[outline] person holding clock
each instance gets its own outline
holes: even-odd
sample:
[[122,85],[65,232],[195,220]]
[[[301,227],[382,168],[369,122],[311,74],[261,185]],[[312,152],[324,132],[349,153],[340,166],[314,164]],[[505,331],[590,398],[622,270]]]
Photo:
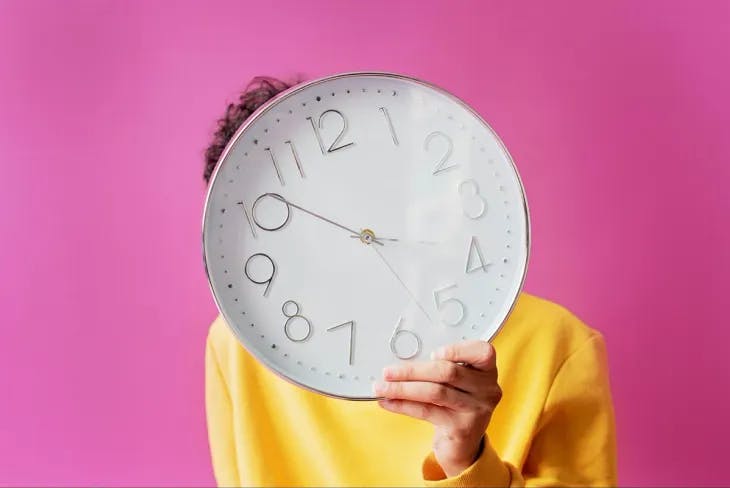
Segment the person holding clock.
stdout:
[[[615,424],[604,336],[558,304],[521,292],[529,238],[518,231],[528,226],[519,211],[521,188],[518,177],[510,178],[511,159],[495,157],[503,147],[480,142],[492,136],[476,116],[453,101],[400,77],[344,76],[298,90],[273,78],[256,78],[227,109],[205,154],[204,180],[210,185],[204,226],[216,230],[217,241],[205,238],[206,266],[221,313],[210,326],[206,347],[206,410],[213,470],[219,486],[615,486],[617,482]],[[358,221],[391,213],[404,196],[388,202],[388,194],[412,159],[407,150],[435,155],[427,171],[406,174],[431,194],[443,187],[451,198],[424,201],[420,225],[426,235],[397,235],[398,224],[386,229],[351,225]],[[291,270],[342,277],[350,290],[344,295],[321,297]],[[357,179],[358,185],[312,192],[304,187],[317,180],[325,164],[329,171]],[[368,147],[367,165],[387,164],[373,188],[359,166],[347,167],[356,149]],[[310,134],[310,140],[274,140],[273,134],[288,116]],[[442,121],[416,132],[417,122],[403,123],[408,103]],[[353,318],[340,313],[358,300],[377,295],[379,305]],[[503,252],[494,255],[496,229],[487,227],[485,213],[508,228]],[[465,172],[467,155],[489,160],[488,176]],[[360,331],[389,319],[394,330],[384,340]],[[344,211],[326,210],[328,200],[344,201],[350,196],[357,215],[343,217]],[[240,245],[222,252],[229,240],[245,239],[256,252],[238,256]],[[240,181],[252,187],[267,178],[248,201],[233,190]],[[261,301],[257,308],[243,309],[240,289]],[[430,265],[416,273],[404,263],[416,257]],[[487,197],[487,183],[501,176],[491,189],[499,195],[501,207]],[[258,324],[274,320],[283,324],[277,336]],[[352,120],[382,122],[378,130],[356,127]],[[245,162],[251,152],[253,169],[223,161],[234,157]],[[445,346],[431,347],[431,342],[447,336],[455,338]],[[382,361],[389,365],[375,373],[365,368]],[[459,268],[459,277],[445,279],[444,271]],[[481,294],[488,285],[496,293],[486,301]],[[250,125],[245,135],[233,141],[258,116],[261,126]],[[333,240],[340,246],[326,249],[322,243]],[[490,323],[498,323],[498,330],[479,329]],[[456,242],[453,252],[442,252],[452,240]],[[301,283],[299,288],[286,289],[284,283]],[[243,264],[242,273],[233,273],[235,263]],[[432,226],[444,214],[444,227]],[[273,238],[288,231],[288,240]],[[296,254],[286,250],[296,241]]]

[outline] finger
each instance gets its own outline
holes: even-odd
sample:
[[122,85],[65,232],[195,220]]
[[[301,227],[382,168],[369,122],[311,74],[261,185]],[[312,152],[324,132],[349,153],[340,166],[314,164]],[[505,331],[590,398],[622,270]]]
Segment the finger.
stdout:
[[378,404],[383,408],[389,411],[400,414],[427,421],[435,425],[442,426],[450,425],[451,419],[449,412],[446,408],[432,404],[398,399],[384,399],[378,400]]
[[485,378],[482,371],[469,368],[451,361],[441,360],[424,362],[416,362],[389,366],[383,369],[383,379],[390,381],[421,381],[447,384],[465,392],[475,392],[484,388]]
[[474,368],[484,371],[496,370],[496,352],[493,346],[489,342],[480,340],[470,340],[444,346],[436,350],[433,355],[435,359],[440,359],[449,361],[466,363]]
[[448,408],[457,411],[467,411],[479,407],[477,399],[465,392],[460,391],[450,386],[438,383],[414,381],[392,382],[384,381],[386,382],[375,382],[374,387],[375,395],[390,399],[408,400],[425,403],[429,403]]

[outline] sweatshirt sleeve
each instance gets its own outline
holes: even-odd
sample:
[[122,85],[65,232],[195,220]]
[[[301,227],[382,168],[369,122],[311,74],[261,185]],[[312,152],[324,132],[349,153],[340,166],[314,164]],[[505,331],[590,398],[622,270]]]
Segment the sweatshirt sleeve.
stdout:
[[487,438],[481,455],[474,463],[457,476],[447,478],[431,452],[423,463],[424,486],[438,487],[491,486],[617,486],[615,423],[612,397],[610,389],[605,341],[600,333],[595,332],[563,362],[552,383],[524,465],[520,470],[510,463],[502,460]]
[[205,362],[205,392],[206,414],[209,442],[214,474],[218,486],[240,486],[237,463],[235,443],[233,435],[234,431],[232,421],[232,409],[230,397],[227,386],[223,377],[215,351],[209,337],[206,343]]

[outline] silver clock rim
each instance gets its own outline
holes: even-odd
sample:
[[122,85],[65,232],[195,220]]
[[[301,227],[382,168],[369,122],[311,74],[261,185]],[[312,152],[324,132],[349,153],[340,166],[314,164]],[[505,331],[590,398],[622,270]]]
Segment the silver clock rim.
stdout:
[[[522,179],[511,154],[497,133],[486,120],[462,99],[437,85],[411,76],[385,71],[352,71],[321,77],[295,85],[277,94],[254,111],[232,136],[217,162],[208,184],[203,208],[202,223],[202,257],[209,288],[219,311],[225,320],[228,327],[237,338],[241,346],[248,343],[234,326],[221,305],[213,288],[212,280],[206,257],[206,244],[205,223],[209,208],[212,190],[222,164],[235,142],[245,130],[270,109],[282,100],[312,86],[338,79],[353,77],[382,77],[403,80],[429,88],[457,103],[474,116],[491,132],[506,155],[518,181],[522,199],[526,233],[525,246],[526,257],[519,284],[513,301],[496,330],[489,337],[480,339],[490,342],[498,335],[513,311],[524,285],[529,264],[531,243],[531,225],[528,203]],[[282,379],[307,390],[333,398],[356,401],[378,400],[374,395],[365,397],[341,395],[321,390],[300,382],[282,373],[264,356],[247,347],[246,350],[257,360]]]

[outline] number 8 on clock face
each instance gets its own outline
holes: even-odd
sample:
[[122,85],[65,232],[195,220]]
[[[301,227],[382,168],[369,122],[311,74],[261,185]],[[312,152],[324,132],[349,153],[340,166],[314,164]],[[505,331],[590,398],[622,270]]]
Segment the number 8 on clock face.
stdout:
[[233,334],[253,356],[282,377],[312,391],[348,399],[372,399],[371,384],[389,363],[428,360],[430,352],[442,345],[475,338],[489,340],[497,333],[513,306],[524,280],[529,250],[529,220],[524,192],[512,159],[495,133],[476,112],[452,95],[423,81],[387,73],[349,73],[316,80],[290,89],[261,107],[236,133],[223,154],[210,183],[203,219],[203,244],[206,269],[214,298]]

